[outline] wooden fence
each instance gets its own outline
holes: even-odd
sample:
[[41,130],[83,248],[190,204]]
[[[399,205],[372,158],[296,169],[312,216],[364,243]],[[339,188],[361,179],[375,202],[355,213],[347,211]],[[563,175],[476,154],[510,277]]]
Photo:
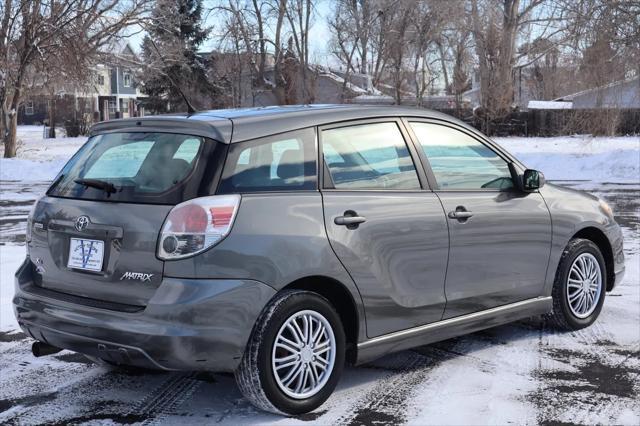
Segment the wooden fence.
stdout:
[[499,120],[488,121],[475,115],[471,109],[441,109],[440,111],[458,118],[491,136],[552,136],[578,134],[607,135],[640,135],[640,109],[578,109],[556,110],[534,110],[513,112],[508,116]]

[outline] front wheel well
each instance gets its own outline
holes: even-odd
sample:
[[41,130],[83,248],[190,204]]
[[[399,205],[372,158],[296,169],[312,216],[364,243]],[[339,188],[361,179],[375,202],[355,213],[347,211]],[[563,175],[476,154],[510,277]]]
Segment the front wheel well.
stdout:
[[324,297],[333,305],[340,317],[345,333],[347,345],[346,360],[351,363],[355,362],[357,355],[357,347],[359,327],[358,311],[352,295],[348,289],[340,282],[332,278],[321,276],[311,276],[296,280],[285,287],[284,289],[294,289],[310,291],[318,294]]
[[613,251],[610,242],[604,233],[596,227],[588,227],[582,229],[575,234],[571,239],[579,238],[586,239],[591,241],[598,246],[605,260],[607,285],[606,286],[607,291],[609,291],[613,288],[615,281],[614,262]]

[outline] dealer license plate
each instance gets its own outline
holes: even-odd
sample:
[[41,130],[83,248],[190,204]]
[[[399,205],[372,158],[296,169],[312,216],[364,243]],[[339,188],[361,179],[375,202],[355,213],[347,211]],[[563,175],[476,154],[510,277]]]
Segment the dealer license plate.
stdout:
[[104,242],[100,240],[81,239],[77,238],[71,238],[68,262],[67,266],[70,268],[93,271],[101,271],[102,269],[104,253]]

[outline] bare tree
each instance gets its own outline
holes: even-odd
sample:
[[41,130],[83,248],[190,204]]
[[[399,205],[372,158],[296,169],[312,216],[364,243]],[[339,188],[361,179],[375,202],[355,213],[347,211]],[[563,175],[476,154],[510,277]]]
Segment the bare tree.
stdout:
[[505,117],[510,111],[514,97],[513,72],[518,59],[517,50],[517,41],[533,34],[551,40],[563,31],[562,21],[563,9],[549,0],[471,0],[470,15],[478,65],[481,89],[481,100],[485,119],[485,128],[494,119]]
[[304,103],[312,103],[315,97],[314,80],[314,76],[309,67],[309,32],[312,24],[311,20],[314,12],[314,2],[311,0],[289,0],[289,7],[285,8],[285,14],[289,24],[289,30],[299,65],[299,76],[301,92],[300,100]]
[[5,157],[14,157],[16,153],[17,110],[22,101],[25,82],[39,64],[46,64],[56,61],[63,52],[73,59],[68,68],[75,67],[88,73],[89,67],[101,48],[127,28],[145,18],[147,0],[118,1],[114,0],[70,0],[65,2],[38,0],[4,0],[0,32],[1,40],[0,53],[1,57],[0,70],[0,103],[2,107],[2,118],[0,130],[3,138]]
[[[209,10],[217,16],[227,16],[222,27],[222,32],[218,37],[218,45],[223,54],[235,56],[234,61],[237,65],[237,73],[234,77],[235,82],[234,87],[244,86],[244,75],[248,74],[250,78],[250,86],[254,100],[258,93],[271,89],[279,103],[285,103],[285,89],[286,83],[282,71],[282,65],[284,58],[284,51],[282,42],[285,19],[289,4],[287,0],[219,0]],[[266,77],[270,54],[274,65],[273,74],[273,81],[269,81]]]
[[422,105],[423,98],[431,86],[441,75],[434,70],[435,62],[440,63],[445,82],[445,88],[448,84],[448,76],[443,56],[442,45],[442,35],[450,3],[434,1],[424,1],[416,4],[414,8],[410,9],[411,22],[409,38],[409,43],[412,48],[411,55],[413,59],[413,75],[416,105]]

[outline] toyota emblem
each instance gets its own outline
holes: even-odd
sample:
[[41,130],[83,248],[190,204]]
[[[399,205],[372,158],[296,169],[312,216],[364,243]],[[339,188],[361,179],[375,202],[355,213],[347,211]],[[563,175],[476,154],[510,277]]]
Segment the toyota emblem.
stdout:
[[84,231],[87,227],[90,222],[89,217],[85,216],[80,216],[76,219],[75,224],[75,229],[80,232]]

